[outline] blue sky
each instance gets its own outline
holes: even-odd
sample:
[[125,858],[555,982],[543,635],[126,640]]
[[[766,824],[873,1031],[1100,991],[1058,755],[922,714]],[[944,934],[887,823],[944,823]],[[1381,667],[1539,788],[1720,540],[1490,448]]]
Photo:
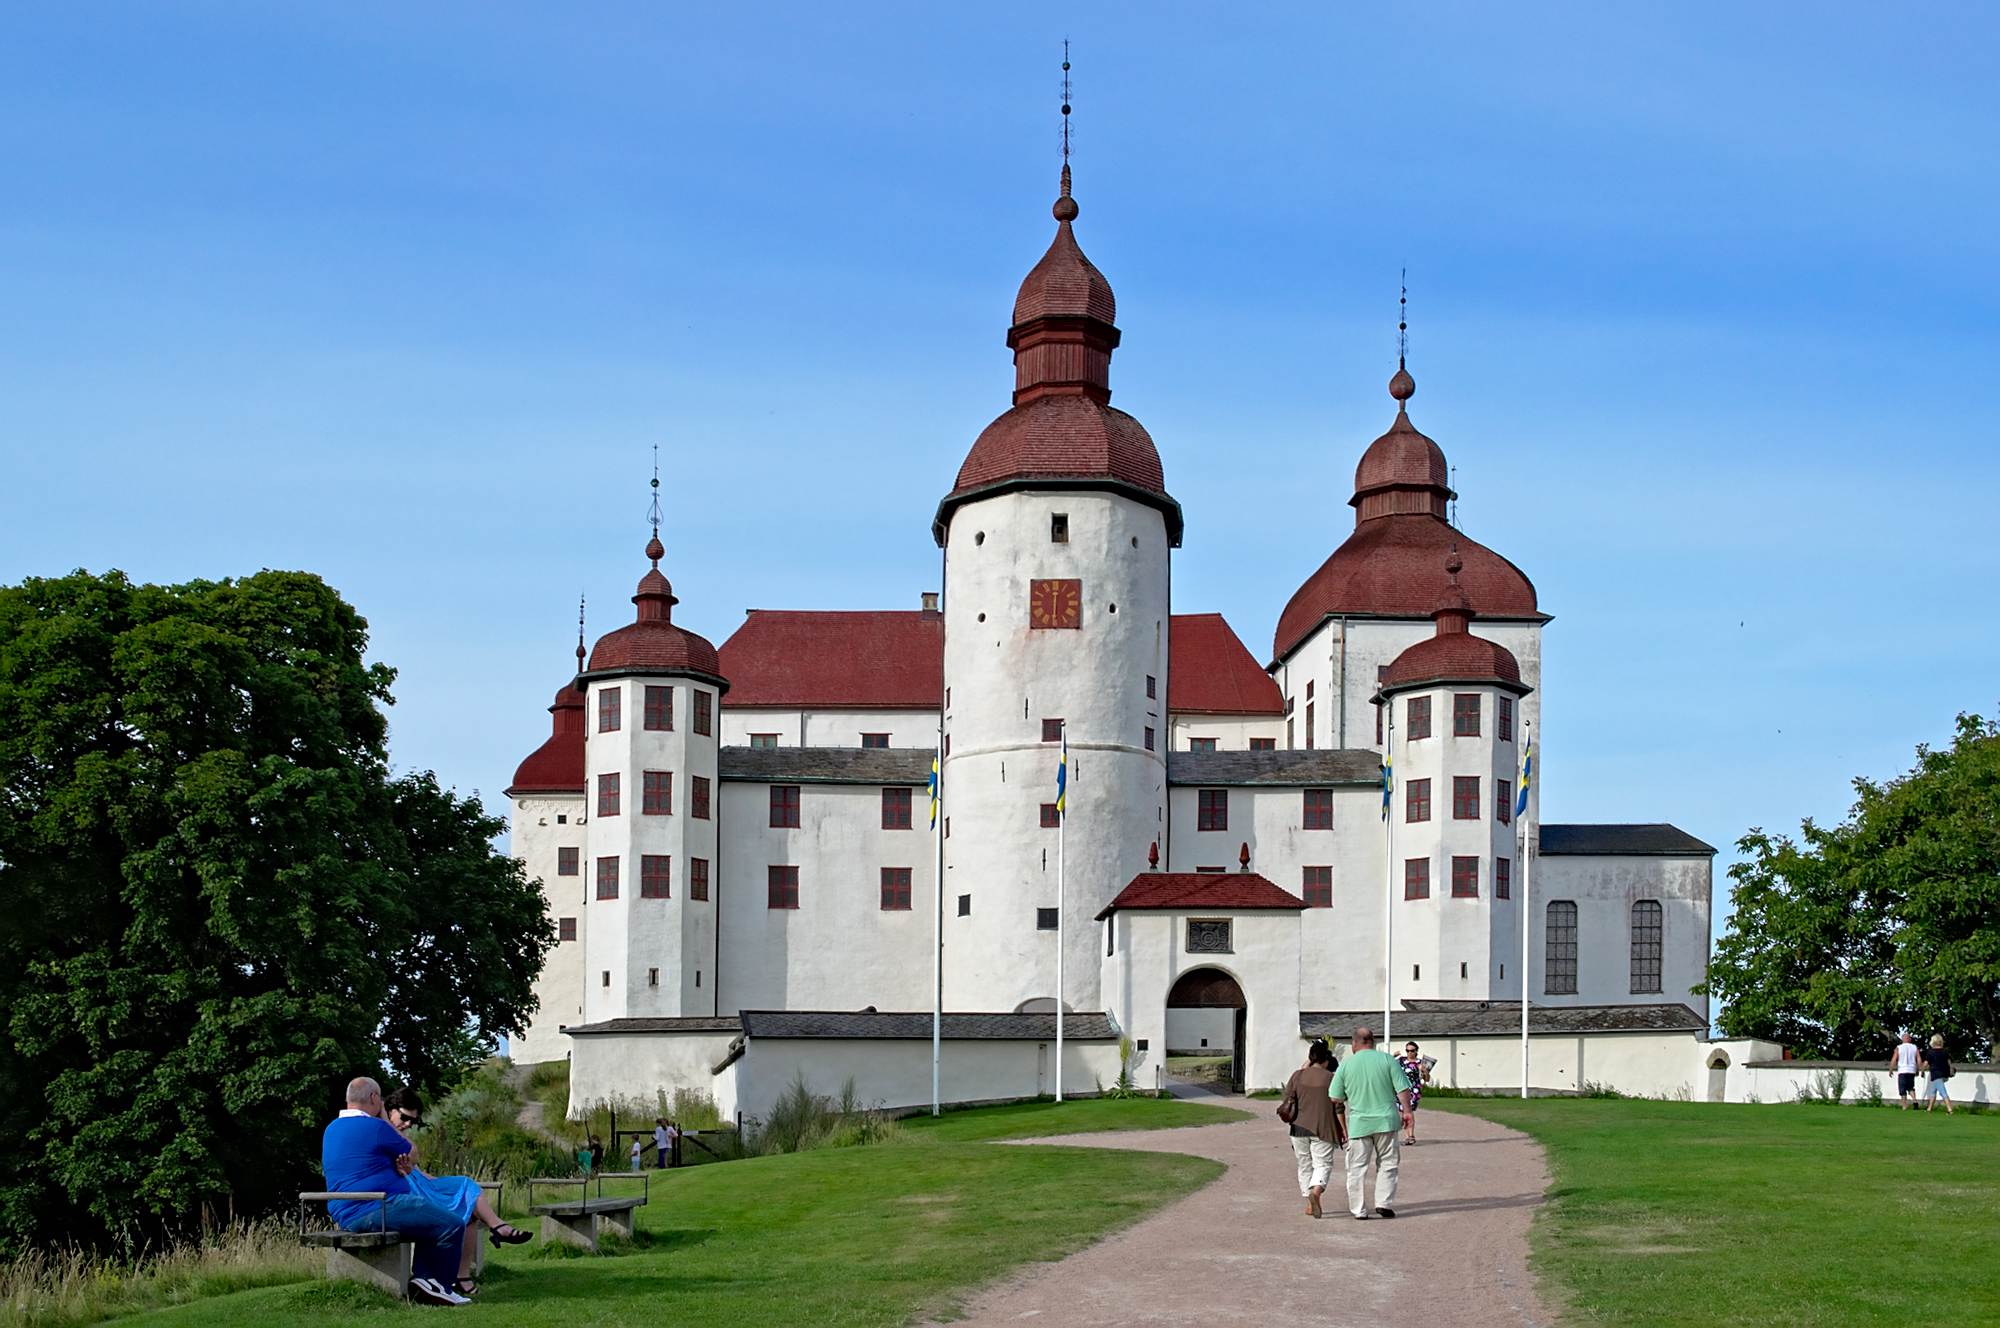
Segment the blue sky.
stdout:
[[1223,612],[1260,655],[1286,598],[1348,532],[1353,462],[1389,421],[1397,269],[1410,268],[1414,418],[1456,465],[1463,527],[1528,570],[1547,610],[1545,811],[1551,820],[1671,820],[1715,843],[1844,811],[1853,774],[1893,775],[1960,710],[2000,706],[1992,504],[2000,342],[2000,112],[1990,84],[2000,22],[1982,12],[1855,5],[1288,5],[838,6],[142,4],[16,8],[0,44],[0,579],[113,567],[159,581],[295,566],[320,571],[369,617],[376,655],[399,668],[393,756],[493,800],[548,726],[542,706],[569,670],[576,594],[590,594],[593,635],[627,619],[644,540],[650,446],[660,443],[677,619],[721,642],[749,607],[911,607],[937,577],[928,517],[978,430],[1005,406],[1012,373],[1002,340],[1015,286],[1050,238],[1061,38],[1074,41],[1078,236],[1120,296],[1116,399],[1152,429],[1189,526],[1174,572],[1178,609]]

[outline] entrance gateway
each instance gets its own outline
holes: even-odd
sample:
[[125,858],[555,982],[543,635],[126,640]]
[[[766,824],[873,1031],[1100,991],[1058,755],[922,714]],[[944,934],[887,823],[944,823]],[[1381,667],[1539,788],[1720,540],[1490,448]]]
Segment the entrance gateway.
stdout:
[[1181,975],[1169,991],[1166,1003],[1168,1010],[1233,1010],[1230,1073],[1230,1091],[1240,1094],[1246,1090],[1246,1054],[1247,1004],[1241,988],[1236,979],[1219,969],[1205,967],[1191,970]]

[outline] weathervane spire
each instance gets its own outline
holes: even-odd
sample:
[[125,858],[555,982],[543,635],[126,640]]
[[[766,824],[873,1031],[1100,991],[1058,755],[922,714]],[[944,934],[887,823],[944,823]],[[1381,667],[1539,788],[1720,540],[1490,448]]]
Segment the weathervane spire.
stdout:
[[1389,394],[1398,402],[1400,419],[1408,400],[1415,392],[1415,383],[1406,366],[1407,348],[1407,268],[1401,271],[1397,330],[1398,368],[1389,383]]
[[586,655],[585,642],[585,618],[586,596],[581,591],[579,597],[578,635],[575,653],[577,664],[577,671],[580,676],[584,672]]
[[1062,156],[1065,181],[1064,194],[1068,193],[1068,171],[1071,152],[1070,132],[1071,96],[1069,44],[1067,37],[1064,41],[1063,75],[1061,108],[1062,122]]

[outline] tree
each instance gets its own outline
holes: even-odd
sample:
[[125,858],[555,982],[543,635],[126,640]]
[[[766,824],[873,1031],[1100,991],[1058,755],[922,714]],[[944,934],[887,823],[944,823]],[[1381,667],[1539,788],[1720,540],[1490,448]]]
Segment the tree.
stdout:
[[1884,785],[1856,779],[1857,800],[1845,821],[1830,830],[1805,821],[1798,841],[1753,829],[1737,846],[1751,857],[1731,868],[1733,915],[1711,963],[1708,990],[1725,1002],[1719,1023],[1727,1034],[1778,1040],[1809,1056],[1880,1058],[1901,1030],[1942,1033],[1960,1056],[1987,1056],[2000,1036],[2000,725],[1961,714],[1952,746],[1939,751],[1919,746],[1914,770]]
[[365,662],[366,622],[317,576],[268,571],[239,580],[156,587],[82,572],[0,588],[0,1124],[0,1240],[142,1238],[184,1227],[204,1212],[270,1210],[314,1178],[318,1132],[354,1073],[387,1073],[435,1090],[460,1070],[465,1030],[517,1031],[532,1009],[532,981],[553,938],[536,885],[491,845],[503,824],[424,773],[391,778],[385,742],[392,670]]

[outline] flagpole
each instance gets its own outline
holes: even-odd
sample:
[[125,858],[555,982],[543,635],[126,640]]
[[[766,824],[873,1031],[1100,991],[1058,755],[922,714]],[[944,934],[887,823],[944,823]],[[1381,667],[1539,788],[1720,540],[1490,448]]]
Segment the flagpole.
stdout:
[[940,815],[942,784],[941,760],[943,727],[940,723],[938,745],[934,749],[934,787],[932,797],[932,831],[935,849],[934,870],[935,877],[933,973],[932,1073],[931,1078],[932,1096],[931,1113],[934,1117],[941,1114],[941,1050],[943,917],[944,913],[944,848]]
[[[1384,983],[1381,1045],[1388,1045],[1392,1039],[1391,1029],[1393,956],[1393,921],[1396,909],[1395,890],[1394,825],[1394,786],[1391,778],[1385,776],[1385,795],[1384,818],[1387,829],[1386,845],[1387,865],[1385,871]],[[1395,735],[1394,709],[1391,701],[1386,733],[1385,768],[1393,772],[1393,747]]]
[[[1530,989],[1529,930],[1531,920],[1533,835],[1527,822],[1529,807],[1521,807],[1516,816],[1522,845],[1517,853],[1522,868],[1521,897],[1518,905],[1521,943],[1520,974],[1521,994],[1521,1099],[1528,1099],[1530,1084],[1529,999]],[[1532,760],[1532,726],[1524,719],[1522,725],[1524,760]],[[1531,776],[1531,768],[1524,764],[1522,770],[1522,794],[1527,792],[1526,782]]]
[[1059,1104],[1063,1099],[1064,1019],[1063,1010],[1065,956],[1064,952],[1065,870],[1064,843],[1064,827],[1066,823],[1067,738],[1066,721],[1062,724],[1061,768],[1062,776],[1059,782],[1058,815],[1058,847],[1057,964],[1055,1008],[1056,1045],[1055,1088],[1054,1099]]

